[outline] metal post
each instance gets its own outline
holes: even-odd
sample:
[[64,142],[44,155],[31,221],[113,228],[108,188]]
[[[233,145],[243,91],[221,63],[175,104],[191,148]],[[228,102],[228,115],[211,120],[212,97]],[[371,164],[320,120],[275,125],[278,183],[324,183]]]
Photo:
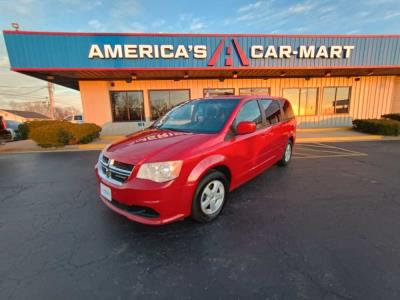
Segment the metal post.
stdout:
[[54,119],[54,87],[53,83],[49,82],[48,83],[49,104],[49,115],[51,119]]

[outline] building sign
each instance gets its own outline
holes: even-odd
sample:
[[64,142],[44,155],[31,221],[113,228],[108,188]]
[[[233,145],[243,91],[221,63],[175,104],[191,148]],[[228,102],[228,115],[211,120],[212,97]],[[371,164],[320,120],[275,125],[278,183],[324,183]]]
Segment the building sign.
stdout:
[[386,36],[337,36],[317,35],[313,36],[275,35],[234,35],[146,34],[43,33],[5,31],[4,36],[11,64],[14,69],[52,69],[138,69],[142,70],[151,69],[195,69],[230,68],[302,68],[390,66],[400,65],[400,57],[397,49],[400,49],[400,36],[396,35]]
[[196,59],[205,59],[207,56],[207,45],[177,45],[176,47],[173,45],[145,45],[141,44],[137,45],[131,44],[120,45],[122,44],[112,45],[108,44],[104,45],[93,44],[90,48],[88,58],[99,58],[104,59],[113,58],[125,58],[129,59],[146,58],[154,59],[152,58],[173,59],[185,58],[187,59],[191,56]]
[[[142,59],[146,58],[153,59],[178,59],[182,58],[187,59],[191,58],[198,59],[206,59],[208,52],[207,45],[168,45],[128,44],[121,45],[121,44],[112,45],[108,44],[103,45],[95,44],[91,44],[89,51],[88,58],[93,59],[97,58],[102,59]],[[336,45],[328,47],[324,45],[319,46],[313,45],[301,45],[294,49],[289,45],[273,46],[275,45],[252,45],[250,48],[250,58],[255,59],[266,59],[270,58],[277,59],[284,59],[294,57],[301,59],[329,58],[331,59],[340,58],[344,58],[348,59],[355,47],[354,45],[348,45],[340,46]],[[228,45],[226,53],[230,55],[230,49]],[[220,54],[218,47],[215,53]]]

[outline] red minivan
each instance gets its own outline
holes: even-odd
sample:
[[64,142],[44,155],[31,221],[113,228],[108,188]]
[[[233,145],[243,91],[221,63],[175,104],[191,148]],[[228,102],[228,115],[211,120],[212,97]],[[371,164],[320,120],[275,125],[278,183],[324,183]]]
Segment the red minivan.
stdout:
[[287,165],[291,159],[296,131],[296,121],[290,103],[285,99],[266,96],[226,96],[191,100],[176,106],[147,129],[133,134],[123,140],[104,148],[95,167],[99,183],[100,198],[109,208],[131,220],[150,225],[159,225],[183,219],[189,216],[200,222],[208,222],[216,218],[221,212],[226,202],[228,193],[251,179],[276,163],[282,166]]

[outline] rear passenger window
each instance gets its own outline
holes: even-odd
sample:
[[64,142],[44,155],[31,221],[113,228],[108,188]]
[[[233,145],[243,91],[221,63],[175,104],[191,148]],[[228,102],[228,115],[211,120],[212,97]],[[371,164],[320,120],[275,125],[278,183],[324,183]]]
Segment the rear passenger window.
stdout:
[[258,128],[262,126],[262,119],[260,110],[257,101],[253,100],[248,102],[243,105],[237,116],[235,121],[236,125],[243,121],[246,121],[255,122]]
[[282,120],[282,117],[280,107],[278,101],[270,100],[260,100],[261,106],[265,113],[266,121],[266,123],[270,125],[275,124]]
[[293,119],[295,117],[291,105],[289,101],[285,101],[284,106],[283,104],[283,109],[284,119],[287,120]]

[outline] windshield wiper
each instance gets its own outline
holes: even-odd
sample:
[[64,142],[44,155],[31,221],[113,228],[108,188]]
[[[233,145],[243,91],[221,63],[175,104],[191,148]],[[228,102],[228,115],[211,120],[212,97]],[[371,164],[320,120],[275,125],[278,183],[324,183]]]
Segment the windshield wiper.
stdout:
[[158,127],[158,129],[173,131],[178,132],[188,132],[186,131],[174,128],[164,127]]

